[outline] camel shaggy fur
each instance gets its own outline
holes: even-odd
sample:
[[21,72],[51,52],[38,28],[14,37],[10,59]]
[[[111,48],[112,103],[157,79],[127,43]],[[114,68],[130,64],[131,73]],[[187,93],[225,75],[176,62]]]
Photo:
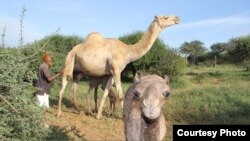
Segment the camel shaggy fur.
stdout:
[[167,98],[170,94],[170,89],[168,85],[168,78],[163,79],[162,77],[155,75],[147,75],[140,78],[136,78],[134,83],[127,91],[125,95],[123,113],[123,117],[125,125],[125,133],[127,141],[134,141],[159,140],[163,140],[166,133],[165,119],[162,112],[162,108]]
[[102,109],[104,105],[107,96],[113,82],[115,82],[116,86],[117,93],[121,102],[121,107],[123,104],[123,94],[121,84],[121,73],[128,63],[132,62],[140,58],[148,52],[157,38],[161,31],[167,27],[179,23],[179,18],[176,16],[156,16],[149,28],[147,32],[145,32],[140,41],[133,45],[128,45],[117,39],[105,38],[99,33],[94,32],[89,34],[86,38],[85,42],[77,45],[69,52],[66,58],[64,72],[62,80],[62,86],[59,94],[58,111],[57,116],[60,116],[61,112],[61,102],[64,91],[68,81],[72,76],[73,71],[75,62],[80,68],[83,73],[89,76],[98,77],[106,75],[110,76],[106,86],[104,92],[98,111],[97,118],[98,119],[102,117]]

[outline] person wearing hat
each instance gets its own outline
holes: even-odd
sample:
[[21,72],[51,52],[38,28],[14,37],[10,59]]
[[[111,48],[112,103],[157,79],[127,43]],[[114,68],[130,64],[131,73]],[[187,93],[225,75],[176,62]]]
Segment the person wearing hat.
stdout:
[[62,70],[58,73],[54,75],[50,72],[49,68],[52,64],[52,60],[50,56],[47,53],[42,56],[43,63],[40,65],[37,76],[36,89],[37,87],[36,100],[37,104],[41,107],[49,107],[49,95],[51,90],[52,84],[51,82],[59,76],[63,74],[63,70]]

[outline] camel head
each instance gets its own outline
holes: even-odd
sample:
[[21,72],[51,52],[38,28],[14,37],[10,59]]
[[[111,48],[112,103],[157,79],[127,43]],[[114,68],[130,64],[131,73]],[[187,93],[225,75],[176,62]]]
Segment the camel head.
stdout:
[[180,20],[179,21],[179,17],[175,16],[155,16],[155,20],[154,21],[158,23],[158,24],[161,28],[162,29],[163,29],[169,26],[173,25],[178,24]]
[[168,85],[169,81],[168,82],[168,78],[163,79],[162,77],[155,75],[148,75],[134,80],[135,82],[135,86],[133,90],[134,97],[134,101],[138,102],[137,106],[138,105],[140,105],[140,109],[142,110],[142,116],[144,117],[145,121],[148,120],[152,120],[156,119],[160,116],[162,107],[163,107],[167,98],[170,94],[170,89]]

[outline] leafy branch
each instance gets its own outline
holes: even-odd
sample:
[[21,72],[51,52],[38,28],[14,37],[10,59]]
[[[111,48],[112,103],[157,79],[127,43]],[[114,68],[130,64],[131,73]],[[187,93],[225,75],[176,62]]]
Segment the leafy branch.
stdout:
[[0,100],[4,101],[14,112],[19,113],[13,105],[12,107],[12,105],[4,96],[0,94]]

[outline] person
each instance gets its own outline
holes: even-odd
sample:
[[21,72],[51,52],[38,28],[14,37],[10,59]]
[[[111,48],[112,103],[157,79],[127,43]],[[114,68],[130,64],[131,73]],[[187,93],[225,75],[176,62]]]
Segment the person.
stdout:
[[36,89],[37,87],[36,100],[37,104],[41,107],[49,107],[49,95],[51,90],[52,84],[51,82],[58,77],[63,74],[63,70],[62,70],[58,73],[54,75],[50,72],[49,67],[53,66],[52,65],[52,59],[46,52],[42,57],[43,62],[40,66],[38,71],[37,76]]

